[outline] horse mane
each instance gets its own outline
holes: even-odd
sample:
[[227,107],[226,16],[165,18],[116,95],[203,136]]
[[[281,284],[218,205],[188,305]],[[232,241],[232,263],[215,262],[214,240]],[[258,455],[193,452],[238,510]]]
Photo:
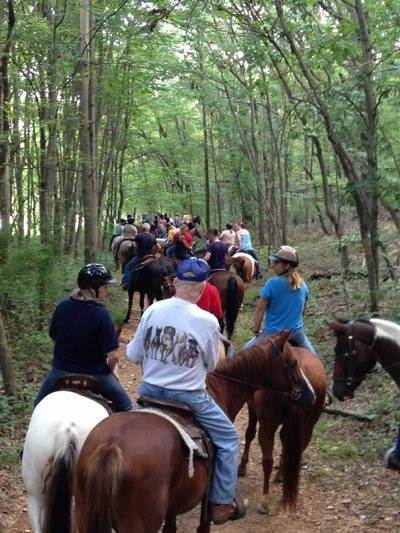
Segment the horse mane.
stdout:
[[375,331],[375,338],[381,337],[392,341],[400,346],[400,326],[393,322],[381,319],[372,319],[369,321],[373,327],[374,325]]
[[[263,353],[266,354],[266,349],[272,351],[272,357],[275,357],[276,351],[273,346],[271,340],[278,339],[276,335],[268,337],[265,337],[261,339],[252,346],[246,349],[241,350],[235,358],[226,360],[222,365],[218,366],[217,373],[230,377],[239,376],[242,381],[252,383],[257,375],[257,377],[266,373],[266,365],[267,361],[265,357],[259,356]],[[286,349],[293,354],[288,344],[285,345]]]

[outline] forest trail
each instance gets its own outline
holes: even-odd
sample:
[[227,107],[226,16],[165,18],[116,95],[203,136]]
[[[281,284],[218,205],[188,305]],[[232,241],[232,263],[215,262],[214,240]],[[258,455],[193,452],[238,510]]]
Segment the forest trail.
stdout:
[[[242,496],[249,499],[250,505],[246,516],[243,520],[212,527],[212,533],[256,533],[260,532],[287,533],[351,533],[356,527],[359,532],[383,531],[400,531],[400,502],[399,474],[382,468],[377,461],[369,462],[359,449],[359,457],[345,456],[339,460],[333,457],[329,462],[321,451],[321,443],[340,438],[340,442],[350,441],[356,432],[367,439],[368,427],[363,423],[347,419],[339,421],[333,431],[328,428],[326,432],[313,439],[303,458],[298,511],[292,514],[282,509],[279,503],[281,495],[281,486],[273,483],[271,493],[273,509],[270,515],[258,515],[257,508],[263,485],[260,448],[256,442],[252,446],[247,478],[239,478],[238,488]],[[27,533],[32,532],[27,513],[27,500],[20,471],[14,472],[0,469],[0,533]],[[138,323],[137,303],[136,311],[129,324],[123,327],[120,339],[120,359],[119,374],[122,383],[133,399],[137,399],[137,391],[141,381],[141,368],[126,361],[126,345],[132,338]],[[199,507],[189,513],[178,518],[178,533],[194,533],[198,525]],[[241,450],[243,449],[247,418],[247,410],[243,408],[236,421],[236,425],[240,433]],[[322,424],[325,429],[324,419],[327,415],[323,415]]]

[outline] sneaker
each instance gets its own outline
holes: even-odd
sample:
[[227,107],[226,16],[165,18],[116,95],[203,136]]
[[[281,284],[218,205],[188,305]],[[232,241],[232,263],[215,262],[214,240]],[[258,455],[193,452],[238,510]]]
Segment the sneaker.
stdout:
[[263,278],[263,276],[264,275],[260,274],[258,275],[257,275],[255,279],[258,280]]
[[234,502],[231,504],[212,504],[211,510],[212,514],[212,522],[216,525],[221,525],[229,521],[234,521],[242,518],[246,515],[246,511],[250,502],[247,499],[243,500],[240,497],[236,496]]
[[124,283],[122,286],[122,290],[125,291],[129,290],[128,289],[128,285],[127,287]]
[[379,458],[383,463],[385,467],[394,470],[400,471],[400,460],[396,456],[396,446],[392,446],[394,447],[388,449],[378,448],[377,453]]

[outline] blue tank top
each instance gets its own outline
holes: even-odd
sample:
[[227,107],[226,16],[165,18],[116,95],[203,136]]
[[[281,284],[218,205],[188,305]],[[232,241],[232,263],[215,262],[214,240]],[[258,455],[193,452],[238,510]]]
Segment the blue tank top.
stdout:
[[243,228],[243,232],[241,235],[241,250],[252,250],[252,247],[250,235],[248,231],[244,229]]

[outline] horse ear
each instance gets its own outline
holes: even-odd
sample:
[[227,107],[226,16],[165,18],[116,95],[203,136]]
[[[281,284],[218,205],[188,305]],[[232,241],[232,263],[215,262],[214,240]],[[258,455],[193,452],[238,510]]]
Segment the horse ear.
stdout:
[[283,346],[288,340],[293,328],[292,328],[287,332],[284,331],[285,328],[284,328],[275,334],[277,337],[277,345],[279,346]]
[[326,322],[326,325],[334,331],[334,332],[339,333],[345,333],[345,332],[347,329],[345,323],[332,322]]
[[335,315],[336,320],[341,324],[346,324],[350,321],[348,319],[342,318]]

